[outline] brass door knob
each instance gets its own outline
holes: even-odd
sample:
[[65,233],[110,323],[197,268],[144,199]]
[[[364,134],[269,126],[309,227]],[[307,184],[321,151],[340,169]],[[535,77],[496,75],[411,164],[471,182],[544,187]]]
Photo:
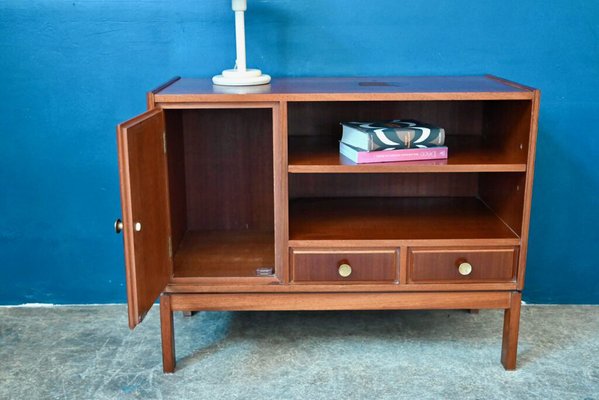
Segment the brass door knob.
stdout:
[[116,234],[122,233],[121,232],[123,228],[123,223],[118,217],[114,223],[114,229]]
[[461,275],[466,276],[471,274],[472,270],[472,266],[470,263],[466,262],[461,262],[458,267],[458,271]]
[[343,264],[341,264],[338,268],[338,272],[341,277],[345,278],[350,276],[352,272],[352,269],[350,265],[345,263]]

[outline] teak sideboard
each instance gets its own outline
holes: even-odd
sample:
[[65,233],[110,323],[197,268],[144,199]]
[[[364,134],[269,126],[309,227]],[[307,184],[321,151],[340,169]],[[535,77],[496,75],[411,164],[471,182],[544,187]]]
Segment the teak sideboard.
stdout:
[[[462,77],[317,78],[274,79],[270,85],[236,88],[213,86],[208,79],[174,79],[147,94],[147,112],[117,126],[123,218],[115,223],[116,230],[124,233],[129,323],[133,329],[160,297],[163,366],[165,373],[175,371],[173,312],[208,310],[373,310],[418,309],[505,309],[501,361],[506,369],[515,369],[522,291],[524,283],[540,91],[489,75]],[[445,127],[449,158],[445,160],[356,165],[338,154],[341,121],[364,121],[411,118]]]

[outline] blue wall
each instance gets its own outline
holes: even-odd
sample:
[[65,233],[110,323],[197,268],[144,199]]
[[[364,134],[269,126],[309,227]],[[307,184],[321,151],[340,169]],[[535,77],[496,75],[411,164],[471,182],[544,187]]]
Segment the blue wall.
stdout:
[[[112,233],[112,222],[120,213],[115,134],[115,124],[145,110],[145,91],[173,76],[208,77],[232,65],[234,57],[233,17],[229,0],[200,1],[124,0],[99,1],[7,0],[0,2],[0,92],[3,103],[0,109],[0,304],[31,302],[76,303],[123,302],[125,298],[122,238]],[[339,0],[250,0],[247,26],[249,66],[258,66],[274,76],[468,74],[491,73],[543,89],[527,280],[526,301],[546,303],[599,303],[599,263],[597,255],[599,190],[598,153],[599,102],[599,2],[558,0],[547,2],[528,0],[483,1],[461,0],[379,1]]]

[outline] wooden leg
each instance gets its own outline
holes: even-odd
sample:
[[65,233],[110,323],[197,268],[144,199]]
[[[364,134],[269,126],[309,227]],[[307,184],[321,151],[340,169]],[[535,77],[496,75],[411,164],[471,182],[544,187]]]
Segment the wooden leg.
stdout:
[[173,319],[173,313],[171,307],[171,296],[162,294],[160,297],[160,309],[161,331],[162,346],[163,368],[164,373],[173,373],[175,369],[175,365],[176,361],[175,354],[174,328]]
[[504,315],[503,335],[501,361],[506,370],[512,370],[516,369],[517,350],[518,340],[521,303],[521,292],[513,292],[511,298],[511,304],[510,308],[506,309]]

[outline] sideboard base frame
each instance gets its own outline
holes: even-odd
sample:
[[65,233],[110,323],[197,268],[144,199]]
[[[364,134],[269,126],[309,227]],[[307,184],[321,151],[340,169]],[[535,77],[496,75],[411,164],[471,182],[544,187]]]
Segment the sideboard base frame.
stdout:
[[[303,78],[279,78],[263,88],[222,90],[207,79],[175,78],[147,94],[147,111],[117,126],[122,215],[115,225],[124,238],[129,324],[133,330],[159,298],[164,372],[173,372],[176,366],[173,312],[213,311],[503,309],[504,315],[501,361],[506,370],[515,370],[521,302],[526,267],[540,97],[539,90],[489,75],[479,76]],[[421,120],[443,127],[450,156],[445,160],[356,164],[339,154],[340,121],[388,121],[396,118]]]
[[371,310],[468,309],[504,309],[504,316],[501,361],[506,370],[514,370],[516,366],[519,320],[521,305],[521,293],[517,291],[511,292],[414,292],[392,293],[369,292],[361,293],[187,293],[163,293],[160,297],[160,307],[163,367],[165,373],[173,373],[176,365],[173,312],[178,311],[188,312],[203,311],[293,311],[352,310]]

